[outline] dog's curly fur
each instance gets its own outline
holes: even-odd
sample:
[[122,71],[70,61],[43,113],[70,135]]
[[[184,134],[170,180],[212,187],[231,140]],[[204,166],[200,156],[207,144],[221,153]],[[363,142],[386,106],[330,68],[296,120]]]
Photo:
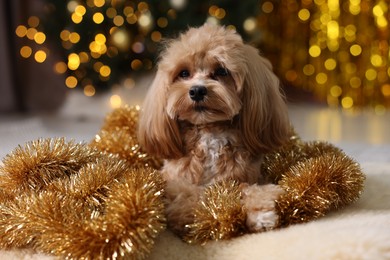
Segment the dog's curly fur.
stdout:
[[270,62],[259,55],[258,50],[244,43],[237,33],[220,26],[204,25],[198,28],[191,28],[176,39],[168,41],[159,61],[157,73],[145,99],[139,125],[139,142],[149,153],[165,159],[165,163],[161,171],[167,183],[166,191],[167,197],[167,214],[170,227],[180,233],[185,232],[185,225],[193,222],[193,210],[205,187],[221,180],[232,179],[240,182],[242,190],[242,202],[247,214],[247,228],[254,232],[274,228],[278,223],[278,217],[274,211],[275,201],[283,191],[276,185],[266,184],[259,168],[264,154],[278,147],[288,140],[290,133],[290,125],[286,105],[280,90],[279,81],[273,73]]

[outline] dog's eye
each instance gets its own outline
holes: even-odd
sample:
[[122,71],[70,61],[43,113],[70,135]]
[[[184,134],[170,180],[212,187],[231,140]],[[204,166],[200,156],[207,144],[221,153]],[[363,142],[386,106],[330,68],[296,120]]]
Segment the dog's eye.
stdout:
[[183,70],[179,72],[178,77],[183,78],[188,78],[190,76],[190,72],[187,70]]
[[214,76],[219,76],[217,77],[223,76],[227,76],[229,75],[229,71],[226,68],[220,67],[216,69],[214,73]]

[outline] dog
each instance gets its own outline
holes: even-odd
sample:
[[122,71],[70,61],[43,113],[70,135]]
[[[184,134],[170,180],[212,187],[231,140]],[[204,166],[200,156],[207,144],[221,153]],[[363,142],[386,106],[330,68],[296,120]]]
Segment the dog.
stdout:
[[158,62],[156,75],[146,95],[140,117],[138,135],[140,145],[150,154],[165,160],[161,172],[166,182],[166,207],[168,226],[178,234],[185,234],[186,225],[194,220],[194,210],[205,188],[217,182],[229,179],[240,183],[242,205],[246,212],[246,226],[250,232],[260,232],[278,227],[278,216],[275,210],[275,201],[283,192],[279,186],[266,183],[266,177],[261,174],[261,164],[265,154],[283,145],[290,136],[291,128],[284,96],[281,92],[279,80],[273,72],[270,62],[261,56],[256,48],[244,43],[240,35],[234,31],[221,26],[206,24],[197,28],[190,28],[175,39],[166,41]]

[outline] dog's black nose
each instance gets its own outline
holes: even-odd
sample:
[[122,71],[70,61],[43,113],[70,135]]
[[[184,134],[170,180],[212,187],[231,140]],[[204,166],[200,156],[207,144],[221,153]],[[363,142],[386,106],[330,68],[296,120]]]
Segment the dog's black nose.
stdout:
[[190,98],[194,101],[199,102],[197,101],[202,101],[207,94],[207,88],[204,86],[194,86],[190,88],[189,93]]

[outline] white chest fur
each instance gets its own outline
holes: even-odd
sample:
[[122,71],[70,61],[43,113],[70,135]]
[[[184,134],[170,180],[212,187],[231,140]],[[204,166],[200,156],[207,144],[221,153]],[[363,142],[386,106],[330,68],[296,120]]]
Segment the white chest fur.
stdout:
[[208,185],[224,179],[235,179],[241,182],[246,182],[253,183],[257,182],[260,172],[260,166],[261,156],[254,158],[250,154],[243,146],[237,130],[233,129],[222,129],[218,128],[212,129],[197,129],[192,134],[188,141],[188,151],[186,155],[179,159],[166,161],[163,170],[164,175],[169,179],[176,178],[184,179],[194,184],[201,185]]

